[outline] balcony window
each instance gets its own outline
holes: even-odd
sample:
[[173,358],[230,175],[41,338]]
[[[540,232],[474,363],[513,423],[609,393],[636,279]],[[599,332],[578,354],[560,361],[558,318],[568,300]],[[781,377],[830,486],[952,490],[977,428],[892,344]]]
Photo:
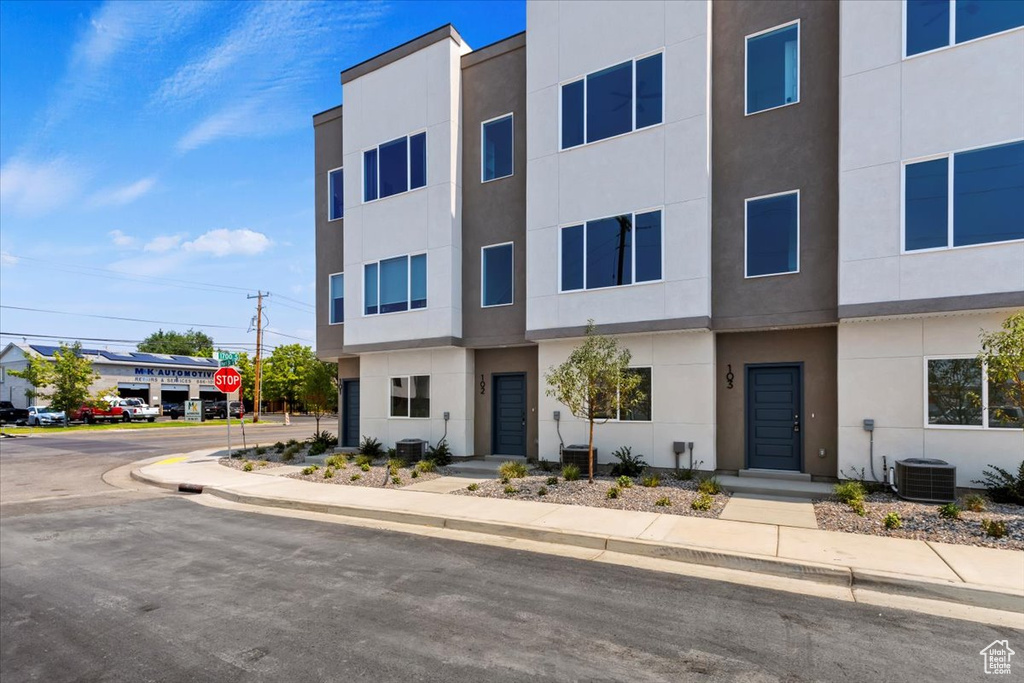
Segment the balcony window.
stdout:
[[399,138],[382,144],[363,153],[363,200],[367,202],[388,197],[421,187],[426,186],[426,133],[422,132],[411,136]]

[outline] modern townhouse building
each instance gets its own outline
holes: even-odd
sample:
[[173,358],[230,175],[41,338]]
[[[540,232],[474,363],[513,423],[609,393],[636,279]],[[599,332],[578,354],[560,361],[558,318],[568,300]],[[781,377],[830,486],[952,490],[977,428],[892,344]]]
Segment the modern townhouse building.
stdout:
[[[527,2],[527,31],[475,51],[448,25],[341,72],[344,105],[315,115],[318,355],[339,362],[341,441],[354,446],[363,434],[391,444],[403,438],[446,439],[456,455],[521,455],[555,461],[561,445],[586,441],[585,426],[545,393],[544,372],[566,359],[590,320],[629,349],[647,398],[641,406],[611,417],[594,433],[601,463],[619,446],[629,446],[657,467],[673,466],[677,441],[693,443],[693,458],[707,471],[780,470],[829,479],[870,466],[869,447],[880,475],[881,458],[940,457],[956,465],[964,486],[989,462],[1013,467],[1024,454],[1024,432],[970,401],[974,393],[994,408],[1000,389],[988,386],[977,360],[978,335],[1024,304],[1024,2],[976,0],[693,2]],[[945,43],[934,25],[945,17]]]

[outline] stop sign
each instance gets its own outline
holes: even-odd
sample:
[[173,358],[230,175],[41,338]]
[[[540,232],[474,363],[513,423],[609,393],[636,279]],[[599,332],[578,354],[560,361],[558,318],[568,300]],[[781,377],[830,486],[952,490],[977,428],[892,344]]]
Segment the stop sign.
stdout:
[[237,390],[241,387],[241,377],[238,371],[231,367],[224,367],[217,370],[214,375],[214,383],[216,388],[226,394],[229,394]]

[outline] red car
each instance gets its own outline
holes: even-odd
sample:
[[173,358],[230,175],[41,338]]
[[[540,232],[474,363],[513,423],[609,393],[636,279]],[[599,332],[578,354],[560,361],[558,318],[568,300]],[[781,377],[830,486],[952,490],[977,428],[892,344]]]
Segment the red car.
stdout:
[[101,406],[83,405],[71,413],[71,420],[78,421],[83,421],[89,424],[101,421],[115,422],[113,421],[131,422],[138,409],[130,405],[123,399],[115,397],[105,397],[104,402]]

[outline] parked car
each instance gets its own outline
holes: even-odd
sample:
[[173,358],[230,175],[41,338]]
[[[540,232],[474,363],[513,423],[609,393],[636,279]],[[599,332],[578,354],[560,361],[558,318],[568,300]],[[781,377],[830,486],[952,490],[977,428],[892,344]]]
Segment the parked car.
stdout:
[[185,415],[185,408],[184,404],[178,403],[163,403],[163,414],[173,420],[176,420]]
[[154,422],[159,413],[159,409],[149,405],[140,399],[136,398],[123,399],[125,405],[133,408],[131,416],[131,420],[145,420],[149,422]]
[[66,416],[64,411],[55,410],[48,406],[32,406],[28,408],[27,424],[30,426],[40,426],[63,425],[67,424]]
[[12,402],[8,401],[0,401],[0,424],[10,423],[19,424],[26,424],[28,417],[28,410],[23,408],[15,408]]
[[70,415],[72,420],[83,421],[90,424],[102,421],[110,421],[131,422],[135,413],[140,409],[136,406],[128,405],[127,400],[112,396],[106,396],[99,405],[92,405],[84,404]]
[[[227,416],[227,401],[215,401],[211,402],[204,402],[203,407],[204,418],[209,419],[225,419]],[[243,409],[240,401],[231,401],[230,413],[232,418],[241,418]]]

